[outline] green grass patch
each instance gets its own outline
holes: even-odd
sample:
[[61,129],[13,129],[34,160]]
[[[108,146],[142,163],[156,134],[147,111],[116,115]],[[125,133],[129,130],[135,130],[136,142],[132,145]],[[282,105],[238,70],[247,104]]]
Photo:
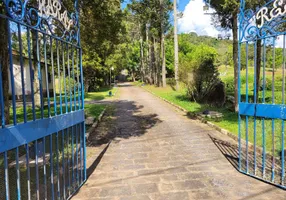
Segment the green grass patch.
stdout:
[[[113,88],[107,87],[106,88],[102,88],[98,91],[96,92],[92,92],[85,94],[85,101],[89,101],[100,100],[108,99],[114,97],[114,95],[116,95],[118,91],[118,88],[116,87],[111,87]],[[112,92],[112,96],[109,95],[110,92]]]
[[106,105],[96,104],[86,104],[85,107],[85,114],[88,116],[95,117],[97,120],[99,116],[103,111],[106,107]]

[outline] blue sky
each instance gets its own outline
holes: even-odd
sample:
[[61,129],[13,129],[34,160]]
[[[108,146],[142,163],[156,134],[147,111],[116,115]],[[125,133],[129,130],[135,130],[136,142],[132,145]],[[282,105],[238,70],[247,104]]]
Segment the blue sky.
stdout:
[[[180,11],[184,11],[184,9],[189,2],[191,0],[178,0],[179,4],[178,2],[179,9]],[[122,6],[125,7],[128,2],[130,2],[130,0],[125,0],[125,1]]]
[[[214,37],[218,36],[219,32],[212,24],[211,16],[209,15],[205,15],[203,10],[203,6],[204,6],[203,0],[177,0],[178,2],[179,11],[183,12],[184,15],[183,18],[179,19],[178,25],[179,33],[184,33],[195,32],[199,35],[206,35]],[[123,9],[130,1],[131,0],[125,0],[125,1],[122,5]]]

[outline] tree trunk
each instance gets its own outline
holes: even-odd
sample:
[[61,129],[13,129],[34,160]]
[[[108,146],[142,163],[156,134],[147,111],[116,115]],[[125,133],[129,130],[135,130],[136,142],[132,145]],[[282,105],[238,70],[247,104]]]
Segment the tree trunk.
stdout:
[[178,92],[179,88],[179,74],[178,76],[179,70],[179,52],[178,41],[177,24],[177,0],[174,0],[174,30],[174,51],[175,59],[174,57],[175,64],[174,62],[175,66],[175,73],[176,89]]
[[152,78],[152,84],[156,84],[156,65],[155,52],[155,48],[154,39],[151,44],[151,63],[150,63]]
[[234,93],[235,103],[234,108],[235,106],[235,110],[237,113],[239,109],[238,102],[238,73],[241,73],[238,70],[238,17],[238,13],[236,10],[233,15],[233,25],[232,29],[233,35],[233,53],[234,71],[234,81],[235,89]]
[[147,46],[146,59],[146,73],[148,77],[148,80],[149,84],[152,84],[152,71],[151,67],[152,63],[152,59],[150,55],[151,53],[150,54],[151,50],[151,46],[149,42],[149,28],[147,23],[146,26],[146,42]]
[[156,83],[157,87],[160,87],[161,85],[161,77],[160,62],[161,62],[160,59],[160,53],[159,49],[161,48],[158,47],[158,43],[154,37],[155,54],[155,61],[156,77],[156,81],[157,79]]
[[161,8],[160,10],[161,14],[161,53],[162,69],[162,87],[166,87],[166,65],[165,48],[165,44],[164,23],[163,8],[164,10],[163,4],[163,0],[160,0]]
[[261,67],[262,51],[262,45],[261,40],[258,40],[257,43],[257,47],[256,54],[257,52],[256,64],[257,62],[256,67],[256,101],[258,104],[259,100],[259,95],[260,87]]
[[[5,120],[4,124],[9,124],[10,120],[10,114],[9,87],[9,66],[8,39],[8,31],[7,33],[8,24],[6,19],[0,17],[0,63],[2,70],[1,74],[2,72],[2,88],[3,94],[0,94],[1,95],[3,95],[4,99],[4,110]],[[0,11],[2,11],[2,9],[0,6]],[[2,118],[1,114],[0,112],[0,117]]]
[[134,69],[132,72],[132,81],[135,82],[136,81]]
[[141,76],[142,82],[145,82],[145,74],[144,59],[144,55],[143,40],[141,36],[140,41],[140,56],[141,70]]
[[[38,64],[40,61],[37,55],[37,53],[39,50],[39,40],[37,36],[37,31],[32,30],[32,45],[33,63],[33,78],[34,100],[35,106],[40,107],[41,105],[40,88],[39,73]],[[59,84],[61,84],[60,82]]]

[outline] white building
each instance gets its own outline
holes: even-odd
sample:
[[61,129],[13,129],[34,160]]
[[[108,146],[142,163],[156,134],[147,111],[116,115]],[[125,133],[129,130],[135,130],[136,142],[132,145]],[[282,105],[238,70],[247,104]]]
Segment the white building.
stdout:
[[[13,67],[14,80],[14,84],[15,94],[18,98],[23,95],[22,90],[22,82],[21,71],[20,56],[15,54],[13,56],[14,69]],[[31,75],[30,70],[29,59],[24,57],[23,56],[24,75],[24,79],[25,95],[31,95],[31,78],[30,80]],[[49,90],[51,91],[53,87],[52,81],[52,77],[48,71],[48,76],[47,78],[46,75],[45,68],[45,64],[41,62],[41,73],[43,90],[43,94],[47,95],[46,94],[47,90],[47,83],[46,81],[48,77],[48,81]],[[9,72],[9,93],[12,94],[10,73],[10,69]],[[39,77],[34,77],[37,78]]]

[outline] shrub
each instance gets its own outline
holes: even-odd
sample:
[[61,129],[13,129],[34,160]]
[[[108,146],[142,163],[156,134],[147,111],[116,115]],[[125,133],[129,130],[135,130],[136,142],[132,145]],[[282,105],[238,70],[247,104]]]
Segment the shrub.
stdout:
[[214,64],[217,57],[217,53],[215,49],[205,45],[199,45],[193,52],[191,58],[191,69],[188,75],[188,79],[186,83],[188,88],[188,94],[192,101],[196,101],[200,103],[208,103],[211,98],[210,95],[216,87],[220,82],[218,69]]

